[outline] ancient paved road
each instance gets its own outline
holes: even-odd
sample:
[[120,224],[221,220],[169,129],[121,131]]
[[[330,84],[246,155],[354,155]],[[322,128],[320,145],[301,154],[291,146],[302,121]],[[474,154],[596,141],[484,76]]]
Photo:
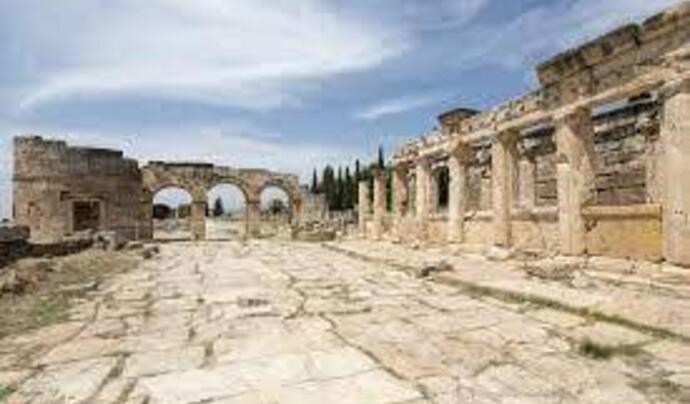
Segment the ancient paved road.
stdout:
[[[683,402],[690,373],[688,347],[608,324],[588,323],[583,319],[548,309],[525,310],[524,305],[510,305],[485,296],[468,297],[451,287],[412,277],[389,268],[348,257],[317,245],[260,241],[244,246],[238,243],[164,244],[160,257],[110,281],[91,303],[83,303],[72,314],[72,321],[27,335],[0,341],[0,381],[20,381],[18,391],[8,399],[10,403],[211,403],[216,404],[249,403],[616,403]],[[595,361],[582,355],[574,346],[583,332],[605,334],[625,344],[642,344],[644,352]]]

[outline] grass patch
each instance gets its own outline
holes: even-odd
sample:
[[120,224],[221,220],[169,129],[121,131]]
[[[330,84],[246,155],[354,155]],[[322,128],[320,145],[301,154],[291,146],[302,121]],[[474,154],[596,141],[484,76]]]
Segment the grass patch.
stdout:
[[[617,325],[659,338],[670,339],[690,344],[690,337],[662,328],[641,323],[619,316],[601,312],[588,308],[575,307],[560,301],[528,293],[522,293],[484,286],[458,279],[436,278],[442,283],[462,289],[468,295],[476,298],[489,297],[508,303],[530,305],[542,308],[548,308],[576,315],[586,319]],[[383,264],[409,274],[415,274],[416,268],[412,266],[398,264],[384,259],[374,258],[363,254],[324,243],[322,246],[332,251],[338,252],[347,256],[369,262]]]
[[617,356],[626,356],[630,357],[640,355],[641,351],[639,347],[634,345],[628,345],[612,346],[598,343],[588,339],[584,339],[578,346],[577,350],[580,355],[597,360],[607,360]]
[[13,390],[11,387],[5,386],[1,384],[0,385],[0,402],[3,402],[12,394]]
[[76,254],[49,260],[51,270],[43,270],[27,261],[14,263],[10,268],[0,269],[5,270],[12,268],[30,275],[34,273],[36,281],[26,290],[21,293],[12,293],[0,294],[0,324],[0,338],[57,323],[68,319],[69,309],[74,299],[87,297],[89,291],[96,289],[98,284],[107,277],[136,267],[138,260],[136,256],[124,253],[115,253],[96,250],[89,250]]

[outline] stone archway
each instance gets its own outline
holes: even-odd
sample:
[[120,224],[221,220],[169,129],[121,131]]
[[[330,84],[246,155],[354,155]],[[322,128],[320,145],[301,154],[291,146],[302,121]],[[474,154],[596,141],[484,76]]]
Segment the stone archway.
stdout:
[[[245,190],[233,182],[220,180],[216,183],[211,183],[207,192],[209,206],[206,225],[207,233],[207,239],[222,240],[246,237],[247,195]],[[220,205],[216,206],[217,201],[220,201]],[[217,213],[217,209],[223,210]]]
[[152,211],[153,196],[156,192],[164,187],[174,186],[185,189],[192,195],[191,212],[191,227],[194,240],[204,240],[206,236],[206,214],[208,206],[207,192],[219,184],[231,184],[237,186],[245,196],[246,210],[245,219],[246,237],[255,237],[259,235],[260,218],[260,195],[264,188],[271,186],[279,187],[285,191],[291,202],[291,209],[294,213],[292,219],[293,223],[298,219],[301,206],[301,194],[297,175],[277,173],[259,169],[239,169],[200,163],[175,163],[153,162],[142,169],[144,199],[142,203],[142,234],[151,238],[152,232]]

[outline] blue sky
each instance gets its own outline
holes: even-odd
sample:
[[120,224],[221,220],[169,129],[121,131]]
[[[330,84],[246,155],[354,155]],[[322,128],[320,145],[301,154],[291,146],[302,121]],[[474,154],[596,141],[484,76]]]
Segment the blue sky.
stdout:
[[315,165],[345,163],[374,155],[380,142],[389,150],[406,139],[433,129],[438,113],[457,106],[486,108],[534,87],[533,65],[567,47],[594,37],[622,23],[642,18],[678,1],[668,0],[179,0],[3,0],[0,16],[0,193],[0,216],[8,216],[10,207],[11,139],[15,134],[31,133],[64,138],[74,143],[118,148],[139,159],[200,160],[242,167],[262,167],[299,173],[306,181]]

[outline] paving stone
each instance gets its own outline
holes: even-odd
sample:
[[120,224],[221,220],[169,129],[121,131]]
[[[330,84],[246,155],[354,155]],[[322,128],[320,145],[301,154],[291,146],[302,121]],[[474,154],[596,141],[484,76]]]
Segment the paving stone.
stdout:
[[[316,245],[259,241],[243,246],[238,243],[164,244],[160,257],[142,267],[107,281],[107,292],[91,297],[104,300],[96,320],[69,323],[0,341],[0,366],[13,366],[13,370],[0,372],[0,381],[24,380],[13,400],[36,399],[31,404],[60,402],[65,393],[80,401],[99,404],[282,403],[481,403],[654,403],[654,396],[637,388],[639,382],[652,382],[660,374],[680,386],[686,386],[690,367],[686,343],[667,341],[654,342],[648,335],[616,325],[592,322],[560,311],[463,294],[463,290],[406,275],[387,266],[354,259]],[[457,256],[449,258],[456,269],[471,264],[468,274],[475,280],[556,296],[559,286],[547,286],[523,278],[518,269],[506,270],[497,263],[486,263]],[[621,358],[594,360],[578,354],[566,338],[588,338],[611,345],[644,343],[644,360]],[[376,245],[358,244],[358,248],[393,259],[424,262],[424,250],[412,252],[401,246],[381,249]],[[24,352],[32,353],[45,368],[36,373],[20,359]],[[602,300],[600,293],[582,290],[559,296],[566,299],[587,295],[586,302]],[[682,402],[680,394],[669,398],[669,402]]]
[[234,367],[229,371],[222,367],[218,367],[211,369],[198,369],[140,379],[141,392],[150,396],[153,403],[178,404],[192,403],[238,395],[246,394],[252,392],[250,385],[244,380],[241,374],[233,373]]
[[607,346],[635,345],[651,341],[653,338],[642,333],[618,326],[599,322],[594,324],[578,327],[564,332],[564,334],[580,340],[589,340],[596,343]]
[[191,369],[199,367],[204,363],[205,351],[203,346],[189,346],[177,349],[134,353],[127,359],[123,373],[123,377],[130,378],[160,374]]
[[120,341],[116,339],[87,338],[76,339],[64,344],[59,345],[51,350],[45,355],[41,356],[35,363],[39,365],[44,365],[74,361],[95,358],[105,356],[112,355],[121,351],[122,346]]
[[18,402],[45,403],[82,403],[97,393],[102,384],[106,381],[117,362],[117,358],[98,358],[47,367],[35,377],[23,383],[16,393],[11,398]]

